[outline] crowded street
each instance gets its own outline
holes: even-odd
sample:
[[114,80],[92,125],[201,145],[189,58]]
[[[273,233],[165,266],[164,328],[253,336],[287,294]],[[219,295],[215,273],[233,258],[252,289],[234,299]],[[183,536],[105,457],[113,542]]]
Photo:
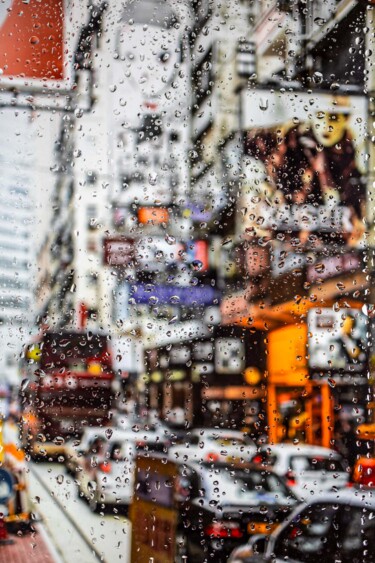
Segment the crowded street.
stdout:
[[0,563],[317,563],[375,563],[375,64],[375,0],[1,0],[0,5],[0,360]]

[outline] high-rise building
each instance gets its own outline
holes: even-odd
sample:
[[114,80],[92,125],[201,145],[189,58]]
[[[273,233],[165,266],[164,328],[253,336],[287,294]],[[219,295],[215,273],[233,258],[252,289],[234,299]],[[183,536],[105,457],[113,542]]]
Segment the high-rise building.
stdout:
[[0,363],[1,379],[13,384],[17,383],[17,365],[21,343],[26,337],[33,319],[32,310],[33,295],[32,278],[32,245],[30,237],[34,217],[32,203],[33,180],[31,175],[33,160],[31,137],[30,115],[25,112],[16,112],[11,109],[3,109],[1,117],[4,132],[0,143],[1,187],[0,235],[0,332],[1,342]]

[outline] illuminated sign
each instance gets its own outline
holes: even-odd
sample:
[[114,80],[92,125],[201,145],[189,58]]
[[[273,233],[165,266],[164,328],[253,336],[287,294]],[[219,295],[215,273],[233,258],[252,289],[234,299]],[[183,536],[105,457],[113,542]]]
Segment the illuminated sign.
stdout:
[[269,332],[268,343],[267,368],[270,382],[287,385],[305,385],[308,378],[308,369],[306,357],[307,351],[307,325],[305,323],[298,325],[292,324]]
[[155,286],[151,284],[146,284],[140,283],[132,287],[131,298],[138,304],[156,304],[154,303],[177,305],[183,305],[187,306],[194,305],[207,305],[218,304],[220,297],[220,293],[214,288],[210,286],[198,286],[184,287],[169,285],[161,285]]
[[169,213],[166,208],[156,207],[141,207],[138,212],[138,219],[140,223],[144,224],[148,223],[155,224],[167,223],[169,220]]
[[238,338],[218,338],[215,343],[215,371],[220,374],[237,374],[242,372],[245,367],[245,349],[244,342]]

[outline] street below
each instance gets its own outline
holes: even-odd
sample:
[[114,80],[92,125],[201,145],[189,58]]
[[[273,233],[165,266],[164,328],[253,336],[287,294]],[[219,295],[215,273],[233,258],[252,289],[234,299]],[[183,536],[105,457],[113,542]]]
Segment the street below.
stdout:
[[129,520],[122,514],[110,514],[108,509],[106,514],[96,514],[92,513],[86,501],[78,497],[78,490],[73,478],[66,471],[63,465],[56,463],[31,463],[29,467],[29,476],[30,496],[37,512],[42,519],[51,540],[64,563],[79,561],[83,563],[93,563],[100,561],[106,563],[130,561],[130,540],[131,528]]

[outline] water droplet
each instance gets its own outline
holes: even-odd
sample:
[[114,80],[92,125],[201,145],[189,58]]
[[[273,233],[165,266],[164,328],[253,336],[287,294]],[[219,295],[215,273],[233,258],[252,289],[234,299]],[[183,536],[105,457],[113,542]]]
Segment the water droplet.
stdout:
[[325,25],[326,21],[325,19],[320,17],[316,17],[315,19],[314,17],[314,23],[319,26],[321,26]]
[[322,83],[323,79],[323,74],[319,72],[314,72],[313,77],[312,77],[315,84],[319,84]]
[[108,440],[112,437],[113,431],[111,428],[109,428],[105,431],[105,435]]
[[320,263],[319,263],[317,264],[316,264],[314,268],[315,268],[316,272],[321,273],[323,273],[325,269],[325,268],[324,264]]
[[32,37],[31,35],[29,42],[30,40],[30,44],[35,45],[39,43],[39,37],[35,35],[33,35]]
[[58,476],[57,474],[56,481],[57,483],[61,485],[64,481],[64,475],[60,474]]
[[331,378],[327,378],[329,379],[327,380],[329,385],[331,388],[335,388],[336,384],[335,380]]
[[262,111],[266,111],[268,108],[269,104],[268,99],[263,99],[261,98],[259,103],[259,107]]
[[150,173],[148,177],[150,185],[155,186],[157,184],[158,178],[157,174],[155,173]]
[[88,492],[90,493],[94,493],[97,489],[97,485],[95,481],[89,481],[87,485]]
[[191,267],[194,271],[198,271],[202,270],[203,266],[203,263],[199,260],[193,260],[191,264]]
[[168,234],[166,234],[165,237],[165,241],[170,245],[171,245],[175,244],[176,240],[176,238]]
[[30,380],[26,378],[22,380],[21,385],[21,390],[22,392],[26,390],[30,382]]

